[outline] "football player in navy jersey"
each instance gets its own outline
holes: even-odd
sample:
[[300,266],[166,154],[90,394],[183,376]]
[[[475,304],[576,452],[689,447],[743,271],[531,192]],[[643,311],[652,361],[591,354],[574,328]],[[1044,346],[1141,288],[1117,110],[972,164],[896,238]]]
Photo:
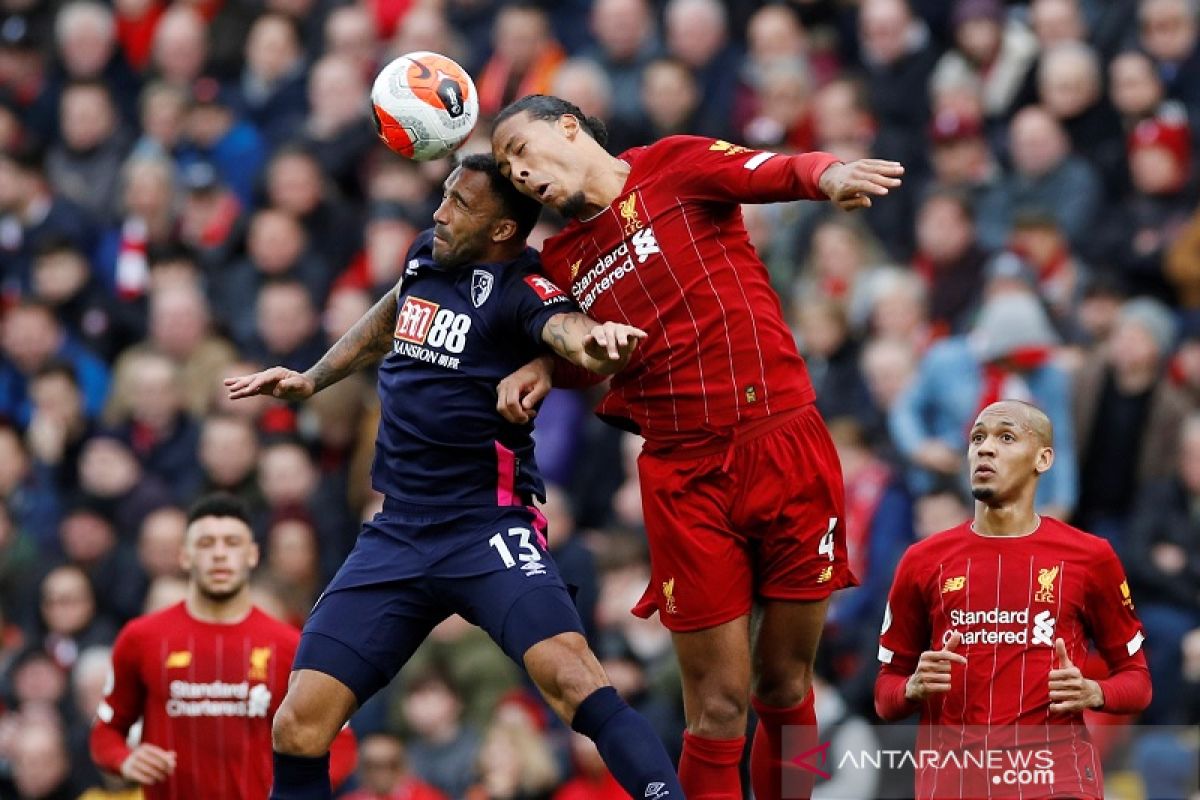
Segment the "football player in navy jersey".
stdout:
[[329,798],[328,748],[354,710],[390,681],[435,625],[455,612],[483,628],[533,679],[554,711],[577,731],[593,739],[616,779],[633,798],[678,800],[684,797],[668,755],[646,721],[619,698],[583,637],[581,620],[546,546],[544,519],[531,503],[544,492],[534,459],[530,425],[507,422],[496,410],[498,381],[547,348],[578,366],[607,374],[624,368],[645,332],[624,324],[598,324],[579,311],[569,296],[539,273],[538,255],[524,244],[541,208],[502,177],[490,155],[471,155],[450,175],[431,230],[420,235],[409,250],[403,279],[310,369],[303,374],[280,367],[225,381],[232,399],[262,394],[298,401],[379,360],[381,412],[372,484],[385,496],[382,512],[365,524],[351,554],[318,600],[304,628],[287,693],[273,723],[274,800]]

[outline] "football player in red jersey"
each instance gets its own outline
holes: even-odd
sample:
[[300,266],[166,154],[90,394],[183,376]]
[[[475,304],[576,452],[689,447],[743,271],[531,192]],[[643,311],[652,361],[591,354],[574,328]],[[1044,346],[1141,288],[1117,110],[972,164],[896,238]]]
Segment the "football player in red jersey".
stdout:
[[[965,753],[953,766],[918,765],[916,783],[917,798],[1016,797],[1103,798],[1101,764],[1082,720],[1085,709],[1127,714],[1143,710],[1151,699],[1151,684],[1142,647],[1144,637],[1121,566],[1109,542],[1033,511],[1038,480],[1053,464],[1053,433],[1050,421],[1037,407],[1018,401],[1002,401],[983,408],[970,431],[968,455],[975,506],[974,519],[911,546],[897,567],[881,634],[879,655],[882,665],[875,687],[876,712],[892,721],[921,712],[921,751]],[[1007,784],[1005,759],[965,757],[974,748],[1024,750],[1048,774],[1034,785]],[[1075,664],[1086,657],[1089,639],[1094,643],[1110,669],[1110,676],[1101,680],[1086,679]]]
[[[902,165],[876,159],[843,164],[830,154],[782,155],[701,137],[675,136],[612,157],[603,147],[604,125],[560,98],[535,94],[515,102],[498,114],[493,133],[493,155],[518,189],[569,218],[567,228],[546,242],[542,256],[545,274],[569,290],[583,310],[640,327],[652,334],[626,369],[614,378],[600,415],[646,437],[639,470],[653,580],[636,612],[646,617],[656,609],[672,635],[682,669],[687,726],[679,775],[688,797],[742,797],[738,772],[750,702],[759,716],[751,758],[752,785],[759,800],[780,800],[782,770],[801,772],[782,759],[781,731],[784,725],[814,726],[810,675],[831,591],[857,584],[846,563],[842,477],[837,455],[814,403],[814,392],[766,272],[742,224],[739,203],[829,198],[845,209],[867,207],[901,183]],[[560,385],[568,366],[542,359],[511,375],[500,387],[500,409],[515,422],[524,419],[549,388],[551,368]],[[755,600],[763,604],[761,630],[751,647],[750,611]]]
[[[244,505],[231,495],[215,494],[201,499],[190,511],[182,563],[190,575],[186,601],[129,622],[114,643],[112,672],[90,736],[91,755],[98,766],[141,785],[147,800],[220,797],[259,800],[267,796],[272,780],[271,722],[287,690],[289,672],[300,637],[298,630],[259,611],[251,602],[249,576],[259,558]],[[339,785],[354,769],[355,741],[347,727],[336,737],[331,756],[331,782]],[[131,749],[127,743],[128,730],[139,718],[144,720],[140,743]]]

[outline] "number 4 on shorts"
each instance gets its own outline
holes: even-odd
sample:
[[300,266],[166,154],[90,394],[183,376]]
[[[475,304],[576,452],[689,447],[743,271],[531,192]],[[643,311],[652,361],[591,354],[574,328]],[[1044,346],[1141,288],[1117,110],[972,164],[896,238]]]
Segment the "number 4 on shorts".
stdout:
[[834,531],[838,521],[838,517],[830,517],[828,521],[828,528],[826,532],[820,540],[818,548],[818,554],[823,555],[827,555],[830,562],[835,561],[834,546]]

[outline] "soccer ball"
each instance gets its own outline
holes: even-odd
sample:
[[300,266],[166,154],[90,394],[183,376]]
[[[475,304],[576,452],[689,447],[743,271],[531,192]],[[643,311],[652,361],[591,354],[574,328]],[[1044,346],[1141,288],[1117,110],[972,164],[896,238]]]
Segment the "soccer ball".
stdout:
[[388,147],[403,156],[418,161],[427,161],[447,156],[463,144],[474,128],[479,112],[477,91],[469,74],[456,61],[437,53],[418,51],[398,57],[384,67],[375,80],[371,94],[373,116],[378,134]]

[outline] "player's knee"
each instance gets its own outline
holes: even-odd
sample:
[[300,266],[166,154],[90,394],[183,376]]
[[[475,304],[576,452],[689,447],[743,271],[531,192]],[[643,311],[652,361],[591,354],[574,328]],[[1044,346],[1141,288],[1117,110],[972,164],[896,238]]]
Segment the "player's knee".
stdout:
[[272,748],[277,752],[290,755],[314,757],[322,755],[329,749],[331,737],[326,734],[316,720],[305,720],[292,705],[285,700],[276,713],[272,723]]
[[790,708],[799,704],[810,690],[812,681],[812,666],[805,663],[791,662],[787,664],[775,665],[762,665],[755,676],[753,686],[754,695],[761,703],[774,708]]
[[729,690],[723,691],[719,689],[704,692],[700,701],[698,712],[690,722],[688,727],[691,732],[702,737],[719,739],[735,738],[744,734],[747,719],[748,705],[746,698],[741,693]]
[[528,670],[554,708],[568,723],[580,703],[597,690],[609,684],[602,668],[581,635],[575,634],[563,634],[544,641],[536,645],[526,654],[525,661]]

